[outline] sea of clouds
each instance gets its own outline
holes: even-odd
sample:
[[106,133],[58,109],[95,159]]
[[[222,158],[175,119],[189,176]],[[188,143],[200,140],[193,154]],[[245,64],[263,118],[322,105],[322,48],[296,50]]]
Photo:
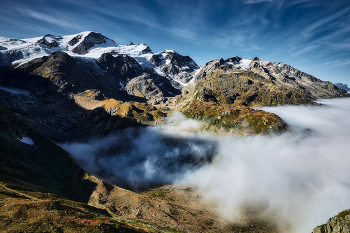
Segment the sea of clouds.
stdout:
[[204,194],[203,199],[214,204],[214,209],[224,218],[238,222],[246,221],[246,211],[255,217],[271,221],[277,224],[281,232],[311,232],[314,227],[322,224],[342,210],[350,208],[350,154],[349,150],[350,132],[350,98],[319,100],[322,106],[293,106],[265,107],[261,110],[277,113],[288,125],[289,131],[279,135],[261,135],[245,137],[239,137],[235,135],[217,136],[207,133],[200,133],[204,126],[199,122],[190,120],[179,114],[169,117],[167,125],[148,127],[142,130],[128,129],[104,138],[95,139],[82,143],[73,143],[60,145],[66,150],[89,172],[117,185],[135,190],[163,184],[190,185],[197,186]]

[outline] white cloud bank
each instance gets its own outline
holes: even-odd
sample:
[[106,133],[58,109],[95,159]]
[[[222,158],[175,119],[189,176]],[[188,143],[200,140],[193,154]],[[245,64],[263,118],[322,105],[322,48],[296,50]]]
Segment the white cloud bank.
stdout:
[[342,99],[325,100],[319,101],[326,105],[319,107],[293,106],[264,108],[264,110],[278,114],[291,128],[292,132],[277,136],[257,136],[237,139],[232,137],[227,137],[219,143],[219,156],[213,164],[204,166],[197,170],[190,172],[178,183],[196,185],[205,190],[205,199],[216,203],[218,212],[227,219],[239,221],[245,220],[241,214],[248,208],[255,208],[257,216],[277,222],[281,232],[311,232],[313,228],[326,222],[328,218],[345,209],[350,208],[350,152],[349,148],[350,132],[350,99]]
[[212,160],[212,156],[216,154],[216,145],[214,141],[208,141],[203,137],[196,136],[189,132],[197,130],[202,127],[200,123],[193,120],[187,119],[181,115],[176,115],[168,119],[168,125],[165,127],[150,127],[139,129],[128,129],[104,138],[91,140],[85,143],[73,143],[60,145],[73,156],[85,170],[107,181],[122,187],[137,190],[167,183],[171,183],[176,179],[181,178],[187,171],[197,169],[204,164],[208,163]]
[[[191,133],[187,131],[200,131],[202,125],[192,120],[185,120],[180,114],[169,120],[170,127],[149,127],[141,131],[130,130],[102,139],[81,143],[66,144],[62,147],[71,153],[87,171],[98,174],[105,179],[118,185],[128,186],[135,189],[142,186],[151,186],[163,183],[194,185],[205,191],[204,199],[216,204],[216,209],[224,218],[234,221],[245,221],[244,212],[248,209],[254,212],[255,216],[278,223],[281,232],[311,232],[313,228],[326,222],[328,218],[345,209],[350,208],[350,154],[349,150],[350,132],[350,98],[344,99],[320,100],[325,106],[291,106],[264,108],[264,110],[276,113],[290,126],[291,132],[275,136],[257,136],[238,138],[233,135],[219,138],[208,135]],[[214,162],[210,162],[217,153]]]

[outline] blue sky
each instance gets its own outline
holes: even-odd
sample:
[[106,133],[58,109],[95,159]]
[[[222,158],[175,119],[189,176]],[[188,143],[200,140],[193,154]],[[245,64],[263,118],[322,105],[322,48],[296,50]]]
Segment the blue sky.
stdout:
[[102,0],[98,1],[88,0],[0,0],[0,36],[12,38],[26,38],[42,36],[46,34],[63,35],[73,34],[85,31],[95,31],[101,33],[119,44],[126,44],[132,41],[136,43],[145,43],[150,46],[153,52],[159,52],[165,49],[172,49],[183,55],[190,55],[200,66],[211,60],[231,57],[237,55],[243,58],[252,58],[256,56],[263,60],[269,60],[273,62],[283,62],[323,80],[350,84],[350,0],[342,0],[220,0],[116,0],[112,1]]

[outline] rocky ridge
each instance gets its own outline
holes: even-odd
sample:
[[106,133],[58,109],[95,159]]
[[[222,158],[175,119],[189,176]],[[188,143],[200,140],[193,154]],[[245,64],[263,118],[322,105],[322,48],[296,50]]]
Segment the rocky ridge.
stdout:
[[328,219],[327,223],[322,225],[315,228],[312,233],[332,233],[330,232],[339,233],[346,233],[350,232],[350,210],[344,210],[337,215],[333,217]]
[[350,91],[350,89],[347,85],[347,84],[340,83],[336,83],[333,85],[337,86],[337,87],[342,89],[348,92]]
[[[177,97],[177,102],[182,104],[180,108],[186,116],[205,121],[209,123],[208,129],[212,128],[214,130],[246,133],[250,131],[254,133],[259,133],[273,131],[278,132],[286,129],[286,125],[277,117],[264,112],[252,109],[251,107],[284,105],[287,104],[314,104],[314,100],[321,97],[327,98],[334,97],[345,97],[350,95],[343,90],[338,88],[329,82],[324,82],[297,70],[287,65],[261,61],[257,58],[250,60],[240,58],[236,56],[225,60],[221,59],[212,61],[207,63],[189,85],[185,86],[182,90],[182,95]],[[244,125],[249,125],[249,131]]]

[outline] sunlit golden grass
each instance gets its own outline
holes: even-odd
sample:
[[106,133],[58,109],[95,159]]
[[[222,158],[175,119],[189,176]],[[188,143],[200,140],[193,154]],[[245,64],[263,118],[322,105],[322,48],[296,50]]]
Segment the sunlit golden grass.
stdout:
[[[0,231],[13,232],[103,232],[116,232],[119,228],[123,228],[127,232],[155,232],[153,230],[135,223],[127,223],[121,219],[111,218],[107,212],[82,203],[67,200],[53,194],[36,192],[19,187],[15,185],[11,185],[12,188],[8,188],[6,183],[1,182],[0,187]],[[16,190],[17,187],[20,191]]]
[[276,115],[272,113],[262,111],[243,106],[226,104],[220,105],[212,102],[202,103],[193,102],[187,106],[183,112],[187,117],[202,120],[208,123],[211,129],[225,131],[235,130],[235,132],[239,133],[245,131],[249,131],[252,133],[267,133],[271,130],[272,131],[282,131],[286,129],[285,123]]

